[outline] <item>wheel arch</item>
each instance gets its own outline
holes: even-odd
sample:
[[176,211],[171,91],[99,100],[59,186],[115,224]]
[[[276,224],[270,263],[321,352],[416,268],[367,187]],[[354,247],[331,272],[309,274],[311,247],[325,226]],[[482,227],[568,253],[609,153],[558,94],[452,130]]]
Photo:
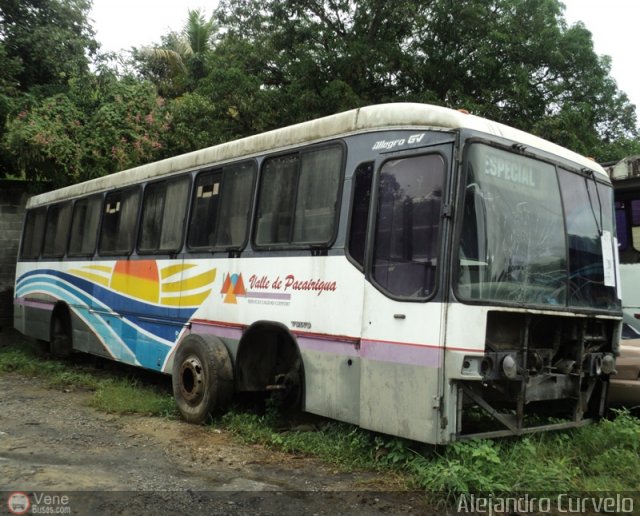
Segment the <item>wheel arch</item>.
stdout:
[[284,324],[275,321],[261,320],[253,323],[245,330],[239,343],[234,366],[237,391],[263,391],[277,383],[288,374],[295,372],[299,378],[300,387],[304,390],[304,364],[297,339]]

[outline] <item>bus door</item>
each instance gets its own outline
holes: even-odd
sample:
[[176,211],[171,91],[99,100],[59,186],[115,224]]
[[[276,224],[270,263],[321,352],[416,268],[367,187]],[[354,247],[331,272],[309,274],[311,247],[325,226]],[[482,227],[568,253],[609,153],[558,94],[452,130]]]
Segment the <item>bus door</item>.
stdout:
[[374,212],[370,218],[368,280],[365,285],[363,322],[361,346],[360,426],[371,429],[416,440],[435,442],[437,433],[443,356],[442,342],[443,306],[438,294],[439,260],[441,253],[440,240],[446,172],[450,166],[453,144],[421,149],[420,153],[389,155],[381,164],[374,187]]

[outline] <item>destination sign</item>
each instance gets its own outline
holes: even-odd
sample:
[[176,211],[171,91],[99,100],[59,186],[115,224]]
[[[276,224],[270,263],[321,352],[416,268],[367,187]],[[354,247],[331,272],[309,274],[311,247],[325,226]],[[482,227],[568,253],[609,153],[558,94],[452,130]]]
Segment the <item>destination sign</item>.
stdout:
[[529,187],[536,187],[536,183],[534,177],[534,169],[530,164],[530,160],[526,160],[510,159],[506,153],[504,155],[486,154],[484,161],[484,167],[482,168],[484,173],[498,179],[501,179]]

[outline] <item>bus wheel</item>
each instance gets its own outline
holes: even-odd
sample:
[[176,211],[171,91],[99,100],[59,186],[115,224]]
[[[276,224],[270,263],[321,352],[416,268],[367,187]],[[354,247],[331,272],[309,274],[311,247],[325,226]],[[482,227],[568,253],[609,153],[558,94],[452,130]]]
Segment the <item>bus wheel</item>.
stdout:
[[69,316],[63,309],[55,310],[51,323],[51,335],[49,348],[52,355],[62,358],[67,357],[72,353],[72,347],[71,326]]
[[174,359],[172,371],[172,381],[174,397],[179,410],[186,421],[193,423],[202,423],[207,421],[212,412],[222,410],[229,402],[233,393],[233,377],[231,359],[224,343],[214,336],[192,334],[187,336],[179,346]]

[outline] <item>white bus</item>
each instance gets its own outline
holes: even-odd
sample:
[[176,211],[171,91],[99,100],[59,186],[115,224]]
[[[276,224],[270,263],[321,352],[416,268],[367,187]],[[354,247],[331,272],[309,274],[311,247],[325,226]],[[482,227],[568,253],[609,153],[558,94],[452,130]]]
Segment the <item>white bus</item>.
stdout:
[[[446,443],[462,438],[519,434],[543,429],[579,426],[603,414],[609,375],[614,369],[621,325],[611,183],[603,169],[594,162],[534,136],[478,117],[441,107],[400,103],[365,107],[197,151],[33,197],[28,204],[15,284],[15,327],[23,333],[50,342],[53,353],[87,352],[172,375],[175,400],[185,420],[199,423],[226,406],[235,392],[275,392],[285,404],[372,430],[428,443]],[[488,415],[489,425],[478,424],[478,413]],[[552,424],[540,416],[555,416]]]

